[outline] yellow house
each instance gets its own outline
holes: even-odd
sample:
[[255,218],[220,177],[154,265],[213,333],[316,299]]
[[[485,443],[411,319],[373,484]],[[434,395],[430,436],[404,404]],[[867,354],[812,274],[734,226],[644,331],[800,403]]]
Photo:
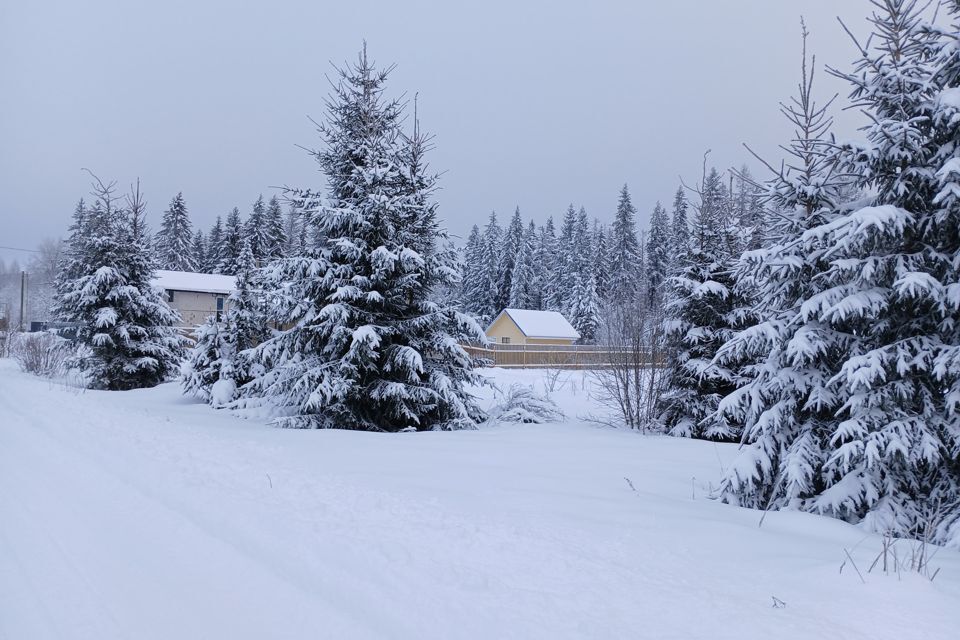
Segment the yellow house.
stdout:
[[490,342],[505,345],[571,345],[581,336],[559,312],[518,309],[503,309],[486,329],[485,334]]

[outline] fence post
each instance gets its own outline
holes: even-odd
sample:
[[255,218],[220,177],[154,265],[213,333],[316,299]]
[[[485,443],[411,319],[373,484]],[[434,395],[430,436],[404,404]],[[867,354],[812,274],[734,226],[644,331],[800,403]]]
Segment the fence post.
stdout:
[[25,312],[25,292],[26,272],[21,270],[21,280],[20,303],[19,326],[19,331],[24,332]]

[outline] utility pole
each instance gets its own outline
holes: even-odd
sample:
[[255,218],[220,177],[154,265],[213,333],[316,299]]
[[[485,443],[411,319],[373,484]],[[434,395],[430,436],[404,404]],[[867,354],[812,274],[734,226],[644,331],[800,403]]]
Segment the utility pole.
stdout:
[[20,303],[19,330],[20,332],[24,332],[25,312],[25,294],[26,272],[21,270],[21,280]]

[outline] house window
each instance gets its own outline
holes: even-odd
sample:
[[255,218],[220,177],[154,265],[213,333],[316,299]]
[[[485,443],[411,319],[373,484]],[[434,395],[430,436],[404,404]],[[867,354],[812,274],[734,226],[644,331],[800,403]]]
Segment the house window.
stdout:
[[510,338],[505,336],[501,338],[501,343],[504,344],[510,344]]
[[218,296],[216,299],[216,321],[221,323],[223,308],[224,310],[224,298]]
[[170,303],[174,302],[174,291],[172,290],[168,290],[167,293],[167,302]]

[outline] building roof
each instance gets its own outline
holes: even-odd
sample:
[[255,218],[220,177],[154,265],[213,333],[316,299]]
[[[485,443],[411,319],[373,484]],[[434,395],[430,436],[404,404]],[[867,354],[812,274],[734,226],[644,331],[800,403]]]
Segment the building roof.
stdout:
[[236,280],[234,276],[227,275],[211,274],[163,270],[156,270],[152,284],[167,291],[185,291],[218,294],[229,294],[236,290]]
[[522,333],[528,338],[565,339],[579,339],[580,335],[559,312],[521,309],[505,309],[493,320],[488,329],[504,314],[510,317]]

